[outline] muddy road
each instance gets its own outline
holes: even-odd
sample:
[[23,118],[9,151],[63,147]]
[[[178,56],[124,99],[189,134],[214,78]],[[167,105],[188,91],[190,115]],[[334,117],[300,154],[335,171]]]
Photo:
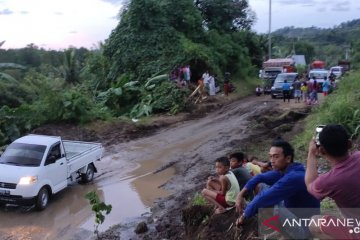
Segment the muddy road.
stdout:
[[[254,120],[260,118],[277,109],[283,111],[296,108],[304,108],[303,104],[284,103],[280,100],[272,100],[269,96],[251,97],[228,103],[214,104],[215,109],[191,120],[179,121],[168,126],[160,126],[156,132],[148,136],[107,146],[105,156],[102,160],[96,163],[98,171],[93,183],[88,185],[74,184],[53,197],[47,209],[39,213],[30,207],[7,206],[0,208],[0,240],[47,239],[89,239],[93,238],[94,222],[94,216],[84,195],[91,190],[96,190],[105,203],[112,204],[113,208],[110,214],[106,216],[105,221],[98,229],[103,231],[116,224],[120,225],[108,231],[106,239],[131,239],[146,237],[152,239],[163,237],[171,238],[172,234],[177,234],[177,229],[181,227],[181,217],[179,213],[181,207],[187,204],[195,189],[199,189],[200,184],[213,169],[213,163],[215,159],[232,151],[253,136],[258,136],[264,129],[258,130]],[[150,229],[146,236],[135,236],[133,232],[135,225],[141,221],[146,221]],[[111,141],[98,132],[94,139]],[[169,232],[169,226],[174,226],[173,230]],[[116,131],[110,138],[116,138]],[[63,135],[60,130],[59,135]]]

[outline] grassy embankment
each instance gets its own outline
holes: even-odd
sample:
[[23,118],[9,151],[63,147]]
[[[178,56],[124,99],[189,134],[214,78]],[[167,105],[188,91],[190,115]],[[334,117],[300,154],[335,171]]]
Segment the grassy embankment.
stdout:
[[[353,72],[349,75],[345,77],[339,82],[336,90],[326,98],[322,104],[314,109],[304,121],[304,131],[293,139],[293,143],[296,152],[306,154],[309,141],[314,134],[315,127],[320,124],[341,124],[347,128],[353,139],[355,148],[359,147],[360,119],[360,71],[357,72]],[[301,159],[305,159],[306,155],[302,155]]]
[[[296,133],[287,138],[295,148],[295,156],[298,161],[305,163],[307,155],[308,144],[311,138],[313,137],[316,126],[322,124],[324,125],[332,123],[340,124],[344,125],[352,136],[354,147],[358,149],[360,145],[360,95],[360,71],[355,71],[340,80],[335,91],[334,91],[324,99],[323,103],[317,106],[313,106],[311,111],[306,118],[301,120],[301,124],[303,125],[301,133]],[[269,144],[264,144],[253,146],[247,146],[236,149],[258,157],[263,160],[267,159],[267,152],[271,139],[269,139]],[[255,127],[259,123],[254,123]]]
[[[355,71],[343,78],[338,84],[337,88],[334,92],[324,99],[324,102],[320,105],[312,108],[312,110],[306,118],[301,121],[304,129],[293,138],[289,140],[295,149],[296,156],[296,160],[306,164],[307,150],[310,139],[313,137],[315,128],[317,125],[322,124],[326,125],[332,123],[341,124],[345,126],[351,135],[354,144],[353,149],[359,150],[360,144],[360,71]],[[260,144],[263,146],[250,146],[242,147],[235,150],[244,151],[250,155],[254,155],[260,157],[260,159],[267,159],[267,152],[268,144]],[[335,204],[327,199],[322,202],[322,208],[333,208]],[[322,164],[326,167],[325,160],[321,159]],[[247,90],[251,89],[252,85],[248,85]],[[246,88],[240,91],[246,92]],[[251,90],[246,93],[249,94]]]

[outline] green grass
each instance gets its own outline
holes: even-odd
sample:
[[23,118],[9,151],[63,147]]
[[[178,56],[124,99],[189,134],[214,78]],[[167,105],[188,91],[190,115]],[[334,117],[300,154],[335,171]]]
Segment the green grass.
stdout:
[[353,140],[359,136],[360,130],[360,72],[354,72],[347,76],[340,81],[336,90],[326,98],[321,105],[313,109],[313,111],[305,121],[304,131],[293,139],[293,144],[297,153],[303,152],[307,152],[308,143],[314,134],[315,127],[320,124],[342,124],[352,136]]
[[191,205],[194,206],[196,205],[203,206],[207,205],[207,201],[206,200],[201,194],[197,192],[197,194],[196,192],[191,202]]
[[255,89],[257,85],[262,85],[262,81],[258,78],[254,77],[250,77],[252,78],[238,79],[240,78],[232,80],[231,82],[236,88],[235,94],[241,97],[250,95],[251,94],[255,92]]

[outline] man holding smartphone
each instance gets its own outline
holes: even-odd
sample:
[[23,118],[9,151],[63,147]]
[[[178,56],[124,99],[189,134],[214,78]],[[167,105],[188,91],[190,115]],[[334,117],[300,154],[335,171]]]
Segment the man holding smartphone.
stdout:
[[[331,124],[325,126],[319,134],[319,141],[317,146],[315,139],[312,139],[309,144],[307,163],[307,167],[305,175],[305,183],[310,194],[320,200],[328,197],[332,198],[340,209],[341,213],[345,218],[360,219],[360,185],[358,182],[360,171],[360,151],[350,154],[351,143],[350,138],[345,128],[340,125]],[[336,218],[332,216],[313,216],[316,221],[321,220],[322,224],[319,226],[312,226],[310,229],[313,235],[322,239],[360,239],[360,234],[354,232],[347,226],[340,227],[328,223],[336,222]],[[320,156],[330,162],[331,168],[327,173],[318,176],[317,165],[317,157]]]

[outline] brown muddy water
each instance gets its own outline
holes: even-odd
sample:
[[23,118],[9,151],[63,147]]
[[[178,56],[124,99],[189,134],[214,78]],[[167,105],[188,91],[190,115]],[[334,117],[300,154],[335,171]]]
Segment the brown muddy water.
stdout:
[[[94,215],[91,211],[90,205],[84,196],[88,191],[96,190],[103,201],[113,207],[111,213],[105,217],[105,222],[98,228],[101,232],[116,224],[124,224],[137,221],[142,216],[150,215],[150,209],[157,198],[172,194],[161,187],[173,176],[183,173],[176,173],[172,164],[186,160],[191,162],[197,156],[212,159],[217,155],[225,154],[233,146],[224,144],[243,139],[247,136],[246,131],[248,123],[247,119],[251,114],[255,114],[265,108],[269,108],[270,104],[259,99],[257,103],[246,101],[232,104],[213,113],[204,118],[178,123],[172,126],[164,128],[151,136],[112,146],[106,149],[105,157],[96,164],[98,170],[93,183],[88,185],[74,184],[53,197],[47,209],[40,213],[29,207],[8,206],[0,208],[0,240],[76,239],[84,240],[93,237],[94,223]],[[182,180],[174,185],[172,189],[176,191],[181,189]]]
[[175,172],[174,168],[168,168],[163,171],[153,174],[164,162],[167,158],[167,150],[151,153],[150,149],[159,148],[153,144],[140,141],[137,142],[131,142],[114,146],[106,151],[106,156],[100,161],[96,163],[98,171],[92,184],[73,184],[58,194],[54,195],[47,209],[39,213],[31,207],[22,207],[11,205],[0,208],[0,239],[22,240],[33,239],[87,239],[93,237],[94,223],[95,218],[88,201],[83,197],[88,191],[96,190],[101,199],[107,204],[112,204],[112,210],[110,214],[106,216],[104,223],[99,226],[99,231],[103,231],[113,225],[129,222],[139,216],[149,213],[150,209],[156,198],[165,196],[170,193],[159,187],[172,177]]

